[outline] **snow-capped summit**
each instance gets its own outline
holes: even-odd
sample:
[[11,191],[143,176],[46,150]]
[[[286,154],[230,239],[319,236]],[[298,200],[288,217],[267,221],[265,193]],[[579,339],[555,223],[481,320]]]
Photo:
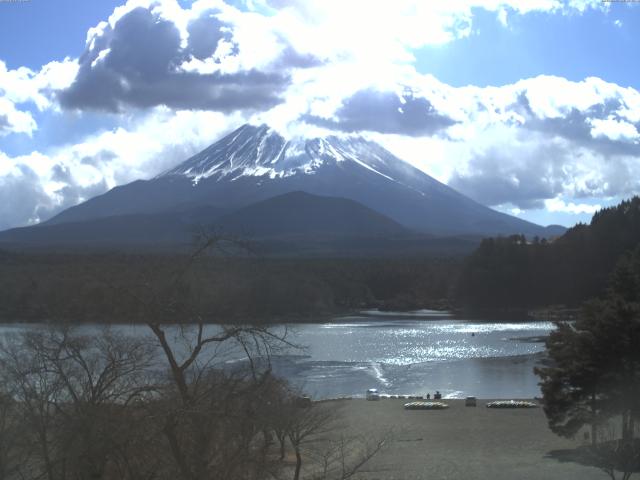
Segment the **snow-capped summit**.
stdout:
[[323,166],[346,162],[352,162],[392,181],[393,168],[399,166],[399,160],[377,144],[358,136],[343,138],[332,136],[324,138],[303,139],[299,138],[287,140],[274,130],[265,125],[256,127],[246,124],[183,163],[159,176],[182,175],[192,179],[194,183],[207,178],[234,180],[244,176],[261,177],[265,176],[271,179],[288,177],[300,174],[313,174]]
[[141,180],[119,187],[63,212],[46,223],[55,224],[117,215],[166,212],[201,206],[211,207],[224,211],[231,211],[290,192],[302,192],[325,197],[339,197],[357,202],[414,231],[433,234],[524,234],[546,236],[548,232],[542,227],[493,210],[476,202],[441,183],[392,154],[376,143],[357,136],[286,139],[268,126],[244,125],[184,162],[150,180]]

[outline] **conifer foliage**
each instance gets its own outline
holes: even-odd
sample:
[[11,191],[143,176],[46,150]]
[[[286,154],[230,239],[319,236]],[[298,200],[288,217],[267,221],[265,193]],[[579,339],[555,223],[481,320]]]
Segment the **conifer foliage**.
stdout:
[[615,426],[616,438],[627,444],[634,444],[640,412],[640,245],[633,252],[623,256],[611,277],[609,287],[603,297],[586,303],[581,317],[573,323],[559,322],[547,341],[548,357],[535,372],[540,376],[544,402],[544,408],[551,429],[560,436],[573,437],[582,427],[591,426],[591,440],[595,446],[604,430],[611,432]]

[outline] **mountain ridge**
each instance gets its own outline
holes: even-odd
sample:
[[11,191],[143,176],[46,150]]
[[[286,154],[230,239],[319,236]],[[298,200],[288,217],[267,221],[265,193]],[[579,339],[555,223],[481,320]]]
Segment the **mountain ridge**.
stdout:
[[82,221],[24,227],[0,232],[0,248],[42,251],[84,251],[88,252],[125,251],[190,252],[196,237],[203,233],[241,239],[251,252],[263,255],[281,257],[300,256],[361,257],[365,256],[388,257],[429,254],[468,254],[479,242],[480,238],[440,238],[410,231],[396,222],[354,201],[342,198],[317,196],[303,192],[290,192],[228,212],[209,206],[191,206],[162,213],[117,215]]
[[0,242],[66,244],[76,243],[127,244],[161,243],[190,244],[193,234],[203,230],[220,231],[230,235],[240,235],[252,238],[316,235],[324,235],[350,237],[415,236],[413,232],[394,221],[352,200],[334,197],[323,197],[297,191],[274,197],[228,212],[212,206],[197,206],[160,213],[115,215],[89,220],[15,228],[0,233]]
[[405,236],[413,233],[398,223],[352,200],[336,197],[323,197],[300,191],[294,191],[264,200],[244,207],[220,217],[215,221],[220,228],[231,233],[244,233],[249,236],[257,235],[263,237],[296,234],[301,235],[328,234],[354,237],[359,236]]

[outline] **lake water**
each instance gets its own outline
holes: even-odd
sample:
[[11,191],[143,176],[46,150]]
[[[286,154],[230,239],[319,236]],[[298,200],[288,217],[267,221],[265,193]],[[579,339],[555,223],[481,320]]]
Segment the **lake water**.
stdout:
[[304,355],[277,357],[274,362],[276,372],[288,378],[313,396],[326,397],[345,395],[363,396],[367,388],[377,388],[382,392],[393,394],[432,394],[438,389],[445,397],[456,398],[473,395],[479,398],[530,398],[540,395],[537,378],[533,373],[533,369],[544,351],[544,344],[538,340],[555,328],[551,322],[542,321],[494,322],[458,319],[424,311],[422,315],[354,316],[341,318],[332,323],[295,325],[294,329],[297,341],[308,346]]
[[[436,312],[421,311],[411,314],[366,312],[361,315],[336,318],[330,323],[289,325],[289,339],[306,348],[302,351],[294,350],[277,355],[272,361],[274,372],[288,379],[313,397],[362,396],[367,388],[377,388],[383,393],[425,395],[439,390],[444,397],[455,398],[473,395],[479,398],[531,398],[540,394],[533,368],[544,351],[544,345],[538,339],[553,330],[553,324],[545,321],[489,321],[467,320]],[[135,335],[150,335],[145,326],[120,325],[113,327]],[[0,328],[0,335],[38,326],[7,325]],[[79,328],[86,333],[94,332],[100,327],[84,326]]]

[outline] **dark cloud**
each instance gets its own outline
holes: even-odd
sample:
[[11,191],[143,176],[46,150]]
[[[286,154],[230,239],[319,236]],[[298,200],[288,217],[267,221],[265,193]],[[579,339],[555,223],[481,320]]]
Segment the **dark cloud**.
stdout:
[[430,135],[455,123],[452,119],[438,112],[429,100],[406,92],[401,98],[395,93],[369,89],[359,91],[345,101],[335,114],[336,120],[329,120],[311,116],[305,118],[306,122],[333,129],[347,132],[368,131],[416,136]]
[[[560,136],[580,146],[596,151],[605,155],[640,155],[640,144],[622,140],[613,140],[607,137],[601,136],[594,138],[591,132],[593,127],[591,121],[595,119],[600,120],[611,118],[616,121],[629,122],[618,114],[619,110],[625,107],[622,99],[607,99],[600,104],[596,104],[584,110],[573,108],[562,117],[550,118],[539,118],[532,112],[528,97],[524,93],[519,96],[517,102],[509,108],[525,117],[524,129],[530,130],[552,136]],[[635,127],[640,129],[640,123],[636,123]]]
[[106,150],[102,150],[94,155],[90,156],[86,156],[80,159],[80,164],[88,165],[96,167],[101,166],[107,164],[113,160],[117,158],[117,155],[111,151]]
[[303,54],[297,51],[292,46],[288,45],[278,59],[274,62],[273,67],[276,69],[286,68],[284,69],[295,68],[300,68],[302,69],[320,66],[324,63],[320,59],[310,54]]
[[470,161],[466,173],[455,172],[447,184],[484,205],[494,206],[509,203],[522,209],[543,208],[545,199],[553,198],[564,191],[564,184],[568,179],[568,174],[562,167],[567,158],[567,151],[556,145],[549,145],[542,142],[535,148],[495,148],[482,155],[476,156]]
[[[77,77],[68,89],[58,92],[58,98],[62,106],[69,109],[92,109],[119,112],[126,106],[144,108],[162,105],[180,109],[203,109],[227,112],[242,109],[257,110],[269,108],[281,102],[281,95],[290,82],[289,69],[300,68],[313,64],[312,59],[300,55],[290,46],[286,47],[282,56],[266,71],[248,70],[232,74],[184,72],[177,67],[191,58],[211,58],[222,39],[233,44],[231,27],[220,21],[211,10],[188,25],[190,37],[186,48],[181,48],[179,31],[173,22],[160,18],[146,8],[136,8],[123,16],[112,29],[109,25],[79,59],[80,67]],[[239,54],[236,44],[231,54]]]
[[[215,15],[215,11],[208,11],[189,23],[188,28],[189,35],[187,52],[196,58],[203,60],[212,56],[215,52],[218,45],[222,39],[232,43],[232,36],[230,32],[229,26],[220,21]],[[237,45],[234,44],[234,53],[237,53]]]
[[10,174],[0,178],[0,230],[4,230],[11,227],[24,225],[31,220],[38,219],[39,209],[51,206],[50,199],[41,186],[39,178],[35,172],[25,165],[20,165],[17,167],[20,171],[19,175]]
[[20,164],[15,167],[19,170],[19,174],[11,174],[0,177],[0,231],[6,229],[46,220],[61,211],[97,195],[104,193],[108,188],[105,180],[84,188],[76,183],[68,168],[58,165],[53,168],[52,180],[66,184],[56,192],[56,202],[44,189],[40,178],[28,165]]
[[69,168],[58,164],[53,167],[51,177],[53,181],[63,183],[67,183],[73,180],[73,177]]
[[57,195],[62,198],[62,202],[54,207],[56,208],[42,209],[38,212],[39,218],[43,221],[70,207],[75,205],[101,194],[105,193],[108,189],[108,185],[104,179],[97,183],[84,187],[77,184],[69,174],[67,184],[55,192]]

